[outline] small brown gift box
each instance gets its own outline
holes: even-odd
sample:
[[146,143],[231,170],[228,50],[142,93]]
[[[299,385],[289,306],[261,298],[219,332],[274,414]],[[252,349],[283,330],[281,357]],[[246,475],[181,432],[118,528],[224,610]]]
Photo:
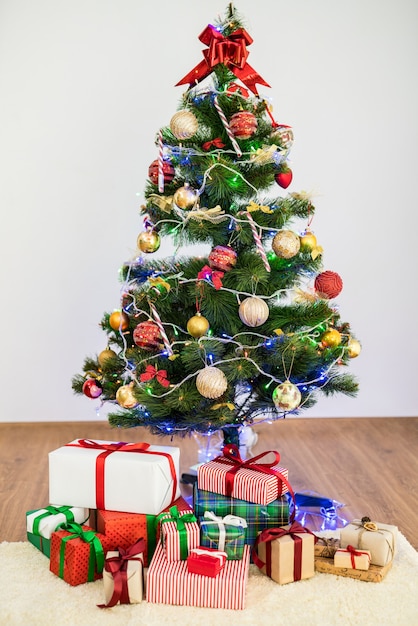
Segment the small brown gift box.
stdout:
[[370,566],[370,558],[371,556],[370,551],[356,549],[349,545],[346,549],[339,549],[335,552],[334,559],[334,565],[337,567],[342,567],[360,570],[368,570]]
[[318,572],[331,574],[344,577],[349,577],[367,582],[381,582],[384,578],[391,567],[393,561],[391,561],[385,566],[370,565],[369,570],[361,570],[343,567],[335,567],[333,558],[329,558],[317,556],[315,558],[315,571]]
[[316,538],[313,533],[296,522],[291,525],[274,529],[267,529],[261,532],[257,537],[253,551],[253,560],[260,570],[279,584],[283,584],[313,577],[315,572],[314,559],[314,545]]
[[340,546],[344,548],[350,545],[361,550],[369,550],[371,553],[371,562],[373,565],[384,566],[388,564],[396,554],[398,530],[396,526],[373,522],[367,517],[360,519],[356,519],[340,530]]
[[145,548],[145,541],[141,539],[126,550],[122,549],[107,552],[103,574],[103,578],[105,601],[105,605],[99,605],[100,608],[106,608],[115,606],[117,604],[128,604],[141,603],[143,599],[144,595],[143,553]]

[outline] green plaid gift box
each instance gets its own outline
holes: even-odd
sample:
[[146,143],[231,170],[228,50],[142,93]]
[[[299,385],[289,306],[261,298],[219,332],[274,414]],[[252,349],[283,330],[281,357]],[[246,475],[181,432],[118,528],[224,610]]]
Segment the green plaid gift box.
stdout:
[[262,505],[249,502],[202,490],[197,488],[195,483],[193,496],[194,504],[194,511],[197,518],[204,517],[205,511],[212,511],[218,516],[223,517],[229,514],[235,515],[243,518],[247,521],[246,538],[246,543],[252,546],[259,532],[267,528],[277,527],[286,525],[289,521],[289,502],[286,495],[282,496],[268,505]]
[[200,530],[200,546],[205,547],[212,548],[226,553],[229,560],[238,560],[243,558],[244,548],[246,544],[246,536],[247,524],[245,519],[236,516],[228,515],[223,518],[216,516],[211,512],[206,512],[204,517],[199,518]]

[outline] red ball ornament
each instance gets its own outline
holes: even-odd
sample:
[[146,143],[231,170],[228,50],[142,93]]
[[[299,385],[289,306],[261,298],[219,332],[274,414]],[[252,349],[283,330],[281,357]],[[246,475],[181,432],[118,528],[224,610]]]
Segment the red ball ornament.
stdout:
[[315,289],[318,294],[321,297],[328,299],[334,298],[338,296],[342,290],[343,286],[343,282],[341,278],[338,273],[331,271],[324,271],[316,276],[314,284]]
[[157,324],[151,321],[144,321],[137,325],[133,332],[133,338],[134,342],[139,348],[150,351],[161,349],[163,347],[161,334]]
[[254,114],[248,111],[239,111],[232,116],[229,121],[230,128],[234,136],[240,139],[248,139],[256,133],[257,129],[257,120]]
[[229,246],[218,245],[211,251],[208,257],[208,261],[211,268],[216,270],[227,271],[231,270],[236,264],[237,260],[237,253]]
[[275,175],[275,179],[278,185],[283,188],[285,189],[291,184],[293,176],[292,170],[289,168],[287,169],[279,172]]
[[[163,171],[164,184],[167,184],[172,181],[175,175],[175,170],[169,161],[163,161],[162,169]],[[151,181],[154,185],[158,185],[159,170],[158,159],[153,161],[149,167],[148,174]]]
[[85,381],[82,388],[83,393],[89,398],[94,399],[99,397],[102,393],[102,388],[99,382],[95,379],[90,378]]

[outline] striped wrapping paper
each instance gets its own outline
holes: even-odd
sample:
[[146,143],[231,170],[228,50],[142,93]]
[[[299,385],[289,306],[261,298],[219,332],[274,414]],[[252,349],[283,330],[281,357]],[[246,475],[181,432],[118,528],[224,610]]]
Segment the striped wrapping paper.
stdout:
[[[234,476],[233,488],[231,497],[252,502],[258,504],[266,505],[283,495],[288,491],[287,486],[284,481],[279,480],[281,475],[288,481],[288,470],[278,465],[274,465],[271,469],[275,471],[276,476],[257,471],[254,469],[242,468],[238,470]],[[234,465],[216,461],[216,459],[198,466],[197,481],[199,489],[226,495],[226,473],[233,468]]]
[[[166,522],[161,525],[161,538],[165,553],[168,561],[178,561],[187,559],[188,554],[183,556],[181,553],[181,545],[180,532],[175,521]],[[200,529],[199,524],[197,522],[189,522],[185,523],[185,530],[186,536],[188,553],[192,549],[200,546]]]
[[246,538],[246,543],[252,546],[259,532],[264,529],[285,526],[289,521],[289,502],[286,495],[282,496],[273,502],[267,505],[261,505],[242,500],[229,497],[203,490],[197,488],[195,483],[193,496],[194,502],[194,511],[197,518],[204,516],[205,511],[212,511],[217,515],[223,517],[229,514],[236,515],[243,518],[247,521]]
[[146,598],[148,602],[175,605],[238,610],[244,609],[249,567],[250,547],[246,546],[243,559],[227,561],[222,571],[214,578],[187,572],[187,561],[167,562],[161,543],[159,543],[148,571]]

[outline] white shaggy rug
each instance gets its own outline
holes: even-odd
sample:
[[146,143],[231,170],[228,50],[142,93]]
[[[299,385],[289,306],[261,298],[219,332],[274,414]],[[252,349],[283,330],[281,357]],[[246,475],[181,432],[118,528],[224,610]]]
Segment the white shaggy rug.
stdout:
[[400,533],[398,551],[391,569],[381,583],[371,583],[317,572],[312,579],[280,586],[261,574],[255,566],[251,564],[246,599],[246,610],[235,611],[149,604],[124,605],[102,610],[95,605],[104,602],[102,579],[73,588],[50,572],[48,559],[28,542],[0,543],[0,626],[58,626],[84,624],[91,626],[123,625],[128,626],[201,626],[253,626],[260,624],[267,626],[285,625],[292,626],[418,626],[418,554]]

